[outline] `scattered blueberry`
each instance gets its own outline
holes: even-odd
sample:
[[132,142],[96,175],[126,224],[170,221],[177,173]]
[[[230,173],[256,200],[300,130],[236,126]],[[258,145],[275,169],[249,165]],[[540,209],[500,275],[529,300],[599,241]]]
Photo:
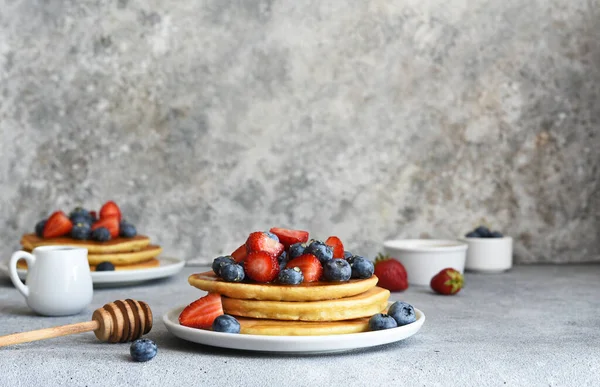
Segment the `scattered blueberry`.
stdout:
[[398,326],[406,325],[412,323],[416,321],[416,316],[415,311],[413,306],[405,302],[401,301],[396,301],[388,310],[388,315],[392,316],[396,322]]
[[286,268],[280,271],[278,278],[278,281],[283,284],[296,285],[302,283],[304,279],[302,271],[297,267],[292,268]]
[[107,241],[111,239],[110,233],[108,229],[104,227],[99,227],[91,232],[91,239],[93,240],[102,242],[103,241]]
[[221,256],[214,259],[212,265],[212,269],[214,273],[218,276],[222,276],[221,275],[220,271],[223,266],[236,263],[232,256]]
[[35,225],[35,232],[38,237],[42,238],[43,236],[43,230],[47,220],[45,219],[41,220]]
[[312,254],[316,256],[323,265],[325,262],[333,259],[333,249],[321,241],[314,241],[305,249],[304,254]]
[[351,268],[352,274],[352,278],[364,279],[372,277],[374,273],[374,264],[369,260],[363,257],[359,256],[355,256],[349,261]]
[[224,281],[231,282],[240,282],[244,279],[245,275],[244,270],[239,264],[233,263],[229,263],[221,266],[220,269],[220,276]]
[[292,244],[289,248],[289,259],[293,259],[298,257],[302,255],[306,249],[306,245],[301,243],[294,243],[296,244]]
[[240,325],[236,318],[228,314],[224,314],[217,317],[213,322],[212,326],[212,330],[216,332],[231,333],[236,333],[234,334],[240,333]]
[[481,237],[485,238],[490,236],[491,232],[490,231],[487,227],[483,226],[479,226],[473,231],[475,232]]
[[326,261],[323,265],[323,274],[324,278],[328,281],[347,281],[351,278],[352,270],[349,263],[343,259],[331,259],[333,260]]
[[503,238],[503,234],[497,231],[492,231],[490,235],[491,238]]
[[103,262],[102,262],[97,265],[95,271],[113,271],[115,270],[115,266],[110,262],[107,261]]
[[396,320],[391,316],[383,313],[379,313],[372,316],[369,320],[369,330],[374,331],[387,329],[394,328],[398,326]]
[[353,256],[353,253],[349,251],[344,251],[344,259],[347,259]]
[[279,238],[274,234],[270,232],[266,231],[267,232],[264,232],[268,237],[278,242],[279,242]]
[[90,238],[91,233],[91,229],[89,224],[87,223],[76,223],[72,228],[70,234],[70,236],[74,239],[82,240],[86,240]]
[[278,261],[280,269],[281,270],[286,267],[288,260],[288,255],[286,251],[283,251],[278,258]]
[[134,237],[138,234],[137,233],[136,227],[132,224],[124,220],[120,222],[119,230],[119,234],[121,237],[130,238]]
[[152,340],[146,339],[138,339],[133,342],[130,347],[130,354],[134,361],[140,362],[144,362],[148,361],[152,359],[156,356],[157,352],[157,345]]

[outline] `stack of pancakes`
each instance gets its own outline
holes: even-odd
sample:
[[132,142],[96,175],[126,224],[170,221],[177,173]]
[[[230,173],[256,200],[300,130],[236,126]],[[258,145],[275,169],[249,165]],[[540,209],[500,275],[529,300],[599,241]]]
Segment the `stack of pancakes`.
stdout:
[[[138,235],[132,238],[116,238],[105,242],[101,242],[89,240],[78,240],[67,237],[63,237],[46,239],[38,237],[36,234],[24,234],[21,240],[23,250],[30,252],[35,248],[40,246],[63,245],[74,246],[88,249],[88,259],[91,271],[94,271],[97,264],[104,262],[110,262],[115,266],[115,270],[127,270],[149,268],[159,266],[160,262],[156,257],[162,252],[162,248],[157,245],[151,245],[148,236]],[[17,266],[25,270],[28,266],[24,260],[20,260]]]
[[251,283],[236,283],[226,282],[219,278],[212,272],[191,275],[188,280],[191,285],[205,291],[221,294],[224,313],[235,316],[241,327],[240,333],[262,335],[285,335],[298,336],[325,335],[355,333],[367,331],[369,318],[387,309],[390,294],[388,290],[376,286],[378,279],[375,275],[367,279],[358,279],[340,283],[324,282],[303,283],[299,285],[263,284]]

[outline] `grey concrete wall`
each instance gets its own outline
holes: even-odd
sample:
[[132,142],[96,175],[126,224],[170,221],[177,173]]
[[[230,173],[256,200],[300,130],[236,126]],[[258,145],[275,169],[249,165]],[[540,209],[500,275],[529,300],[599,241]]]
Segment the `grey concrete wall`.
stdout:
[[94,208],[109,198],[119,202],[128,217],[172,254],[192,259],[209,259],[240,244],[250,231],[276,225],[309,229],[317,238],[337,233],[352,249],[367,254],[379,252],[382,241],[391,237],[458,237],[482,220],[516,238],[516,257],[519,262],[571,262],[600,260],[599,118],[600,114],[600,3],[596,1],[539,0],[485,1],[229,1],[225,0],[137,1],[66,1],[0,0],[0,251],[4,257],[18,247],[19,236],[56,208],[68,209],[80,203]]

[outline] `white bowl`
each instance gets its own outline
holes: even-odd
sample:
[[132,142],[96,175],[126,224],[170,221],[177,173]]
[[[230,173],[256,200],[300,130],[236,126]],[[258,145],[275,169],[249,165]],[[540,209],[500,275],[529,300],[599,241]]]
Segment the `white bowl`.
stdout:
[[429,286],[431,278],[440,272],[443,268],[453,268],[461,273],[464,272],[466,253],[468,246],[466,242],[451,240],[416,239],[412,240],[390,240],[384,242],[384,252],[403,264],[407,272],[409,284]]
[[512,267],[513,255],[513,241],[511,237],[503,237],[501,238],[465,238],[464,241],[469,245],[465,267],[469,271],[487,272],[491,273],[498,272],[502,272],[508,270]]

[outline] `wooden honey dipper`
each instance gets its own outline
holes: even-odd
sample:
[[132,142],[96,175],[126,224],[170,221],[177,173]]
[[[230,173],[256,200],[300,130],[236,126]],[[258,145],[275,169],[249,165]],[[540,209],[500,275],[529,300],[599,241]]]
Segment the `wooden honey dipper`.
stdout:
[[14,334],[0,336],[0,347],[52,338],[85,332],[93,331],[99,340],[116,343],[132,341],[151,331],[153,321],[151,309],[145,302],[129,299],[125,300],[119,300],[109,303],[94,311],[91,321],[84,322]]

